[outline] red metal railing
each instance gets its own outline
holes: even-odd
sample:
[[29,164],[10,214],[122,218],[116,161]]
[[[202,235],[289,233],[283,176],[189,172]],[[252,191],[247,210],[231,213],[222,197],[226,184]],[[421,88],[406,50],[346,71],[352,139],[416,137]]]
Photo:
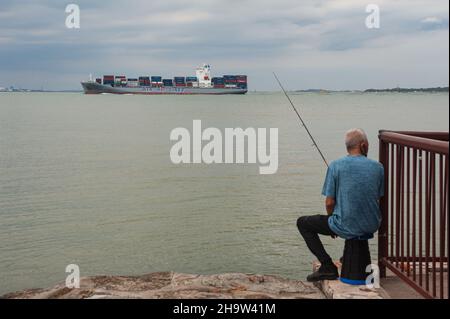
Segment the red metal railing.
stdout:
[[380,274],[382,278],[386,276],[386,267],[426,298],[449,298],[449,289],[450,285],[448,273],[449,243],[449,214],[448,205],[449,191],[448,187],[449,149],[449,133],[421,132],[402,132],[380,131],[379,137],[380,145],[380,162],[385,166],[385,196],[381,201],[383,220],[379,233],[379,258]]

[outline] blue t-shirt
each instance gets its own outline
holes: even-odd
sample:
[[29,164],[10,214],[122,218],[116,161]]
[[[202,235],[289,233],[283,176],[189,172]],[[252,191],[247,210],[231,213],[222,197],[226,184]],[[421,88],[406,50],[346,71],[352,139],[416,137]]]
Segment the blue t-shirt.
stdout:
[[322,193],[325,196],[330,197],[335,199],[336,203],[334,211],[332,215],[329,219],[329,225],[332,231],[340,237],[346,239],[351,239],[372,234],[376,232],[380,226],[381,222],[381,214],[379,204],[379,199],[384,196],[384,168],[379,162],[369,159],[364,156],[348,156],[332,162],[328,170]]

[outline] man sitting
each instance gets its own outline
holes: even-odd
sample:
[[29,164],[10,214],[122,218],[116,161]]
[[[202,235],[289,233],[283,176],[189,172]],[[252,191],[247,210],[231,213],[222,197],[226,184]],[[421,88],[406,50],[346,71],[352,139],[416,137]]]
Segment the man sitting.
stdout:
[[365,132],[361,129],[352,129],[346,133],[345,139],[348,155],[331,163],[328,170],[322,193],[326,198],[326,210],[328,215],[303,216],[298,219],[297,226],[309,249],[321,263],[319,270],[308,276],[307,280],[311,282],[323,280],[335,280],[339,277],[338,270],[331,258],[326,252],[318,234],[334,237],[340,237],[344,239],[352,239],[369,236],[376,232],[380,226],[381,216],[379,205],[379,200],[384,194],[384,170],[382,165],[378,162],[367,158],[369,143]]

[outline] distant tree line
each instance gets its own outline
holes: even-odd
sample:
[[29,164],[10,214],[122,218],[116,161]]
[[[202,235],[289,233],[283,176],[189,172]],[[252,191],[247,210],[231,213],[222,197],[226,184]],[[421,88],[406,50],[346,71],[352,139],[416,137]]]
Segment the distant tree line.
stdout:
[[402,93],[423,92],[431,93],[444,92],[449,92],[449,87],[436,87],[432,88],[401,88],[381,89],[368,89],[363,92],[370,93],[387,92],[398,93]]

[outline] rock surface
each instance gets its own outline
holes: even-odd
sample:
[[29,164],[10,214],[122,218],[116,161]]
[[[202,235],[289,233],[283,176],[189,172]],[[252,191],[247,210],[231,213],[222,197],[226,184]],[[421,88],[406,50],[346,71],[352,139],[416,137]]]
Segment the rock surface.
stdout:
[[70,289],[61,284],[49,289],[34,289],[5,295],[1,298],[14,299],[206,299],[210,298],[217,299],[227,299],[231,298],[244,299],[325,299],[324,295],[319,288],[311,284],[293,280],[284,279],[276,276],[260,275],[238,274],[204,275],[195,275],[166,272],[137,276],[102,276],[81,278],[80,289]]

